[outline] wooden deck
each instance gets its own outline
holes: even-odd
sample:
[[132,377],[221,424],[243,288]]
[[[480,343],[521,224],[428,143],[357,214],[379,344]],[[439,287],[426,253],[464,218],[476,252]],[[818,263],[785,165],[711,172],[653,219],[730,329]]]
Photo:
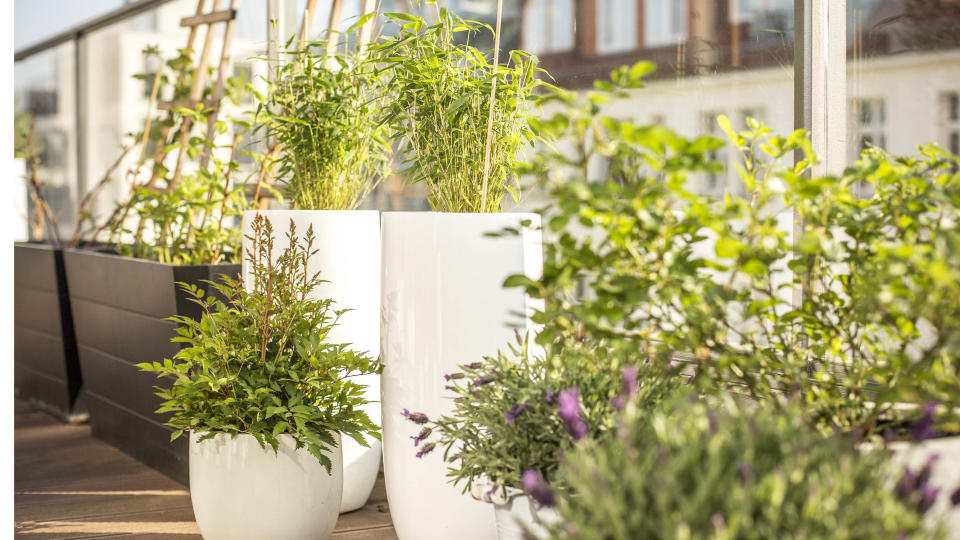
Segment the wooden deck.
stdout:
[[[17,538],[43,540],[93,538],[126,538],[172,540],[201,538],[195,522],[187,488],[91,436],[88,425],[75,426],[62,423],[18,400],[15,405],[15,534]],[[387,540],[396,538],[388,512],[382,475],[366,508],[340,516],[333,540]]]

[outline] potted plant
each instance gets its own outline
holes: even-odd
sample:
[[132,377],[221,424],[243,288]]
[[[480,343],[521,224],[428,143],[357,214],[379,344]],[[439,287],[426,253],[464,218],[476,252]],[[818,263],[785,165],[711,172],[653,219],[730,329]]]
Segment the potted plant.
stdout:
[[[176,284],[183,281],[215,293],[205,282],[216,280],[220,274],[239,275],[241,233],[237,224],[248,202],[237,151],[247,128],[244,122],[220,119],[213,124],[217,136],[233,130],[232,142],[225,144],[224,138],[185,137],[184,167],[171,169],[174,156],[167,154],[183,130],[190,130],[191,125],[206,126],[213,110],[208,99],[192,108],[180,106],[158,118],[150,115],[136,147],[141,157],[126,172],[130,193],[75,249],[64,250],[66,274],[93,435],[113,445],[137,459],[185,484],[188,478],[186,441],[169,445],[171,430],[153,415],[160,402],[150,391],[156,380],[134,368],[135,363],[156,361],[175,355],[180,345],[169,341],[177,326],[167,318],[176,315],[199,318],[201,311]],[[184,100],[191,87],[193,68],[186,50],[158,71],[153,93]],[[234,98],[238,86],[231,81],[228,97]],[[98,243],[104,233],[110,235],[107,244]],[[182,68],[186,78],[176,76]]]
[[[278,225],[293,221],[301,231],[312,227],[318,238],[316,253],[311,256],[310,269],[321,271],[324,281],[310,293],[349,307],[332,330],[331,339],[351,343],[358,350],[376,354],[379,350],[380,312],[380,222],[378,211],[356,209],[389,172],[390,152],[389,137],[381,116],[387,98],[375,65],[366,59],[363,45],[356,46],[351,53],[329,57],[312,51],[325,49],[325,44],[310,42],[283,54],[273,83],[258,107],[258,120],[277,145],[278,181],[289,203],[290,210],[248,210],[244,216],[244,234],[249,237],[255,216],[262,216]],[[347,438],[343,444],[344,472],[343,512],[355,510],[366,504],[380,470],[381,442],[371,438],[364,447]],[[368,392],[367,414],[380,423],[380,376],[371,373],[362,381]],[[357,21],[352,28],[361,27],[369,16]],[[278,234],[278,246],[284,246],[285,238]],[[245,272],[249,284],[252,276]]]
[[[844,437],[826,437],[808,424],[795,401],[783,400],[782,408],[758,407],[727,397],[717,400],[698,399],[696,395],[680,395],[656,410],[627,408],[614,436],[586,442],[567,454],[558,474],[576,496],[557,496],[558,522],[551,525],[550,539],[667,538],[936,538],[944,532],[935,525],[925,528],[921,519],[931,503],[928,486],[919,483],[889,482],[892,466],[888,453],[856,453],[852,439]],[[542,493],[550,493],[548,486],[540,486]]]
[[582,440],[602,438],[615,427],[615,415],[629,400],[637,407],[655,407],[680,382],[676,374],[646,366],[637,351],[611,342],[599,342],[587,339],[551,344],[541,354],[533,354],[528,339],[518,335],[517,342],[495,356],[459,366],[458,370],[444,376],[446,388],[455,399],[452,411],[436,419],[416,411],[404,415],[417,427],[408,427],[415,457],[422,459],[436,452],[447,465],[449,482],[462,485],[474,498],[494,504],[498,539],[503,540],[522,540],[526,529],[537,539],[545,533],[544,526],[555,520],[550,499],[542,497],[536,486],[547,482],[554,491],[562,488],[556,477],[562,456]]
[[[534,136],[527,123],[531,96],[536,84],[534,59],[520,52],[511,53],[509,63],[495,68],[474,48],[459,42],[486,28],[463,20],[440,8],[438,23],[431,25],[413,15],[391,15],[399,34],[378,44],[373,52],[384,68],[392,92],[388,120],[395,128],[409,181],[423,183],[433,212],[385,212],[382,223],[382,302],[381,353],[385,368],[383,373],[384,471],[394,526],[400,539],[485,539],[496,535],[492,509],[446,484],[443,461],[435,455],[418,460],[410,453],[402,412],[405,407],[436,417],[451,411],[452,404],[434,382],[460,364],[493,353],[498,345],[510,339],[514,328],[533,330],[525,316],[533,305],[525,293],[501,289],[504,278],[515,273],[537,276],[541,268],[541,249],[537,215],[499,212],[505,194],[519,195],[514,183],[518,154]],[[485,234],[508,228],[523,231],[516,236],[494,237]],[[410,497],[411,485],[430,496]],[[495,80],[492,123],[490,117],[491,91]]]
[[329,538],[339,515],[342,481],[341,434],[365,445],[366,437],[378,438],[378,429],[363,410],[365,389],[352,377],[377,372],[377,360],[331,340],[332,332],[344,310],[338,310],[330,299],[317,299],[313,292],[320,282],[307,263],[315,251],[316,238],[311,228],[300,238],[291,222],[283,250],[274,247],[272,224],[261,215],[254,220],[251,248],[247,255],[252,284],[246,288],[240,279],[224,278],[224,283],[210,283],[227,301],[217,299],[192,284],[180,284],[202,312],[199,320],[179,315],[171,320],[180,324],[175,341],[186,344],[172,359],[138,365],[145,371],[176,379],[172,387],[158,387],[158,394],[165,400],[158,412],[173,412],[166,422],[173,430],[174,439],[189,431],[190,447],[190,488],[194,513],[204,539]]

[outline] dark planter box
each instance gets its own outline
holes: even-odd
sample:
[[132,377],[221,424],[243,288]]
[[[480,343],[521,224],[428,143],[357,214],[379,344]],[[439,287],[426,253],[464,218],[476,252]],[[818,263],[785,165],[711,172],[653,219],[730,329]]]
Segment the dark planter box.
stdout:
[[240,264],[179,266],[123,257],[100,251],[68,249],[64,253],[71,305],[73,309],[80,363],[82,370],[93,435],[109,443],[142,462],[184,484],[188,483],[188,438],[184,436],[171,443],[172,429],[162,424],[170,416],[153,413],[163,401],[155,395],[154,386],[170,384],[169,380],[157,378],[155,374],[140,371],[134,364],[145,362],[160,362],[175,355],[182,345],[169,340],[175,336],[176,324],[165,319],[177,314],[198,319],[202,310],[181,291],[178,282],[192,283],[212,293],[213,288],[202,281],[217,280],[221,274],[236,276],[240,271]]
[[82,422],[88,419],[83,397],[82,381],[66,279],[62,249],[39,243],[16,243],[14,249],[14,380],[16,395],[69,422]]

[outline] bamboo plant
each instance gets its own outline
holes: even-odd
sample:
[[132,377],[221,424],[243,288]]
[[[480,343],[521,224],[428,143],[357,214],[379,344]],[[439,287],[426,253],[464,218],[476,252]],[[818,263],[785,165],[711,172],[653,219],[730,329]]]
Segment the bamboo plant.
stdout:
[[[481,32],[493,30],[490,26],[461,18],[450,11],[437,7],[437,23],[429,25],[424,18],[402,13],[389,13],[385,16],[399,27],[397,35],[381,42],[373,49],[384,70],[393,95],[387,119],[397,130],[398,149],[403,156],[404,171],[410,182],[424,183],[432,210],[444,212],[498,212],[507,192],[517,201],[520,195],[516,172],[520,162],[520,152],[534,142],[535,135],[529,124],[531,104],[539,82],[536,57],[521,51],[511,51],[505,64],[494,63],[469,43]],[[485,160],[489,160],[489,173],[485,174]],[[491,119],[491,94],[493,103]]]

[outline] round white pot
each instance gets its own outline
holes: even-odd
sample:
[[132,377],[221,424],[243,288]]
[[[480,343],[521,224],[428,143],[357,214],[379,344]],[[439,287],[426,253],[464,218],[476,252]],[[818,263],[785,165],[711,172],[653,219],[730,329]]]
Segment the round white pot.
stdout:
[[[330,211],[324,210],[267,210],[245,212],[243,220],[243,273],[246,285],[250,286],[246,257],[247,250],[251,247],[252,221],[259,212],[273,224],[275,256],[285,248],[290,221],[294,222],[298,237],[302,240],[311,225],[316,238],[312,249],[319,250],[308,261],[308,270],[311,275],[319,270],[319,278],[327,281],[313,290],[312,297],[334,299],[337,309],[348,308],[330,334],[331,343],[350,343],[352,349],[377,356],[379,349],[380,313],[380,212],[373,210]],[[348,437],[342,440],[344,479],[341,512],[356,510],[364,506],[370,495],[379,472],[382,444],[375,439],[367,437],[368,447],[364,447]],[[376,424],[380,422],[380,377],[374,373],[357,377],[355,381],[366,386],[366,399],[371,402],[362,408]]]
[[192,432],[190,436],[189,467],[191,500],[197,523],[204,540],[265,540],[279,538],[320,540],[330,538],[338,518],[342,484],[342,461],[339,447],[329,454],[332,464],[331,474],[304,448],[296,449],[294,439],[288,435],[279,435],[280,446],[276,454],[271,447],[262,448],[252,435],[242,434],[232,438],[227,434],[218,434],[214,438],[199,442],[200,433]]
[[549,537],[544,525],[553,525],[560,519],[555,509],[541,506],[525,495],[517,494],[509,501],[503,504],[494,505],[496,521],[498,540],[527,540],[525,529],[530,531],[534,539],[544,539]]
[[[484,214],[458,214],[415,212],[385,212],[382,223],[383,250],[381,356],[385,368],[382,376],[384,452],[384,471],[391,516],[400,540],[489,540],[497,537],[492,506],[475,500],[447,481],[441,448],[418,459],[411,439],[420,429],[401,416],[404,408],[435,418],[451,410],[452,403],[442,375],[456,371],[458,366],[492,355],[514,338],[514,330],[534,330],[527,317],[538,304],[517,288],[505,289],[501,286],[508,275],[522,273],[537,279],[542,271],[542,247],[538,215],[526,213]],[[520,228],[524,219],[533,224],[518,236],[491,238],[483,235],[509,227]]]

